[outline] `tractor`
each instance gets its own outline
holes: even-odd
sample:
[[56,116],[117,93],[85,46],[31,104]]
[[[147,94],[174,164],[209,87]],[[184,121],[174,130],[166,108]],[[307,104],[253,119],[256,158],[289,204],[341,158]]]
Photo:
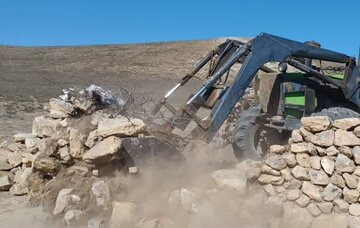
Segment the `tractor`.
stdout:
[[[347,55],[322,48],[319,43],[312,41],[303,43],[265,33],[260,34],[246,43],[236,40],[228,40],[221,44],[211,51],[168,92],[157,104],[152,111],[150,116],[155,117],[163,108],[171,114],[171,118],[164,123],[150,125],[149,132],[158,140],[165,145],[164,150],[171,151],[173,147],[176,152],[185,146],[189,140],[200,139],[207,142],[211,141],[244,93],[249,86],[254,87],[257,104],[244,111],[236,121],[233,133],[233,139],[232,143],[235,156],[239,159],[249,158],[258,159],[264,156],[269,146],[277,140],[286,140],[290,132],[300,126],[300,119],[305,116],[324,115],[329,116],[332,120],[348,117],[359,117],[360,109],[360,70],[355,58]],[[195,78],[200,71],[207,72],[202,84],[187,100],[182,106],[176,107],[168,100],[176,91]],[[185,137],[177,135],[175,131],[188,129],[190,123],[196,123],[190,133]],[[234,69],[238,69],[232,81],[228,83],[229,75]],[[209,114],[204,117],[199,114],[200,109],[207,109]],[[277,67],[269,67],[271,63]]]

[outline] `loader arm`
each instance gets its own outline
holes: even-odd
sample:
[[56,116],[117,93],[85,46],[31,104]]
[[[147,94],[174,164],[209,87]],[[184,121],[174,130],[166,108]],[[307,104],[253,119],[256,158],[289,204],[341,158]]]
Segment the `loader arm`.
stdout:
[[[224,54],[216,66],[201,86],[180,110],[172,110],[173,113],[185,113],[198,124],[197,132],[203,132],[197,135],[208,142],[213,138],[235,105],[242,96],[259,70],[267,72],[272,70],[263,65],[269,62],[278,62],[290,65],[315,78],[342,90],[347,99],[360,106],[358,85],[359,71],[356,65],[355,59],[344,54],[312,46],[295,41],[264,33],[262,33],[245,44],[241,43],[227,49],[232,43],[232,40],[215,50]],[[219,82],[226,72],[237,62],[241,62],[242,65],[231,85],[217,101],[210,114],[207,118],[203,120],[192,111],[192,103]],[[314,59],[347,64],[344,77],[346,79],[342,82],[332,79],[316,70],[311,66],[305,65],[304,61],[299,61],[299,59]],[[179,86],[185,84],[180,82],[177,86],[167,94],[161,104],[170,107],[166,102],[166,98],[172,94]],[[200,63],[200,67],[195,68],[197,72],[212,57],[208,57]],[[187,77],[186,82],[191,78]]]

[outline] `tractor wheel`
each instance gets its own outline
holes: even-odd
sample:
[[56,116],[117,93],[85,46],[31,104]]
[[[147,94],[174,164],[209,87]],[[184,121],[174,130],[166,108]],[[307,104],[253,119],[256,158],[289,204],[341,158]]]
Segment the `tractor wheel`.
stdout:
[[264,155],[260,142],[262,127],[253,123],[256,117],[260,115],[260,107],[250,107],[249,109],[245,110],[237,121],[234,128],[233,135],[233,143],[232,143],[235,156],[239,160],[246,158],[255,159],[259,159]]
[[333,121],[338,119],[347,118],[351,118],[353,117],[360,118],[360,114],[350,109],[341,107],[332,107],[330,108],[321,110],[320,112],[314,113],[310,116],[327,116]]

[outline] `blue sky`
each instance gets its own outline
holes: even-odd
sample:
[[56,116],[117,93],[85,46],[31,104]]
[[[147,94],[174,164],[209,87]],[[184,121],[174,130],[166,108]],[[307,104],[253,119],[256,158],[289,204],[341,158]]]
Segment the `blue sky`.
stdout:
[[259,0],[217,0],[181,0],[177,1],[169,0],[101,0],[0,0],[0,44],[21,45],[64,45],[126,43],[199,39],[232,36],[254,36],[263,31],[301,41],[312,40],[318,41],[326,48],[342,52],[351,55],[357,55],[360,42],[360,0],[339,1],[329,0],[302,0],[298,1],[284,0],[273,1]]

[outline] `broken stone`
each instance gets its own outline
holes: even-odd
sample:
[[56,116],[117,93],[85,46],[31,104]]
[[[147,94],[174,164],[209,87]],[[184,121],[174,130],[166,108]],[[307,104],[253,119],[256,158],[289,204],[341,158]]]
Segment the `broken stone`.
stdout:
[[301,166],[298,165],[294,167],[291,172],[294,177],[299,180],[304,181],[310,180],[308,169],[305,168]]
[[63,146],[65,147],[60,148],[58,151],[59,154],[61,159],[64,163],[69,163],[71,160],[70,151],[68,146]]
[[58,172],[59,166],[59,165],[55,159],[51,157],[38,157],[34,159],[33,166],[34,170],[42,171],[42,172],[54,175]]
[[55,215],[61,214],[62,212],[66,211],[66,210],[69,206],[72,200],[71,193],[74,190],[72,189],[61,189],[58,194],[56,200],[55,207],[53,213]]
[[64,218],[64,219],[67,225],[73,225],[78,223],[80,219],[84,214],[84,212],[80,210],[69,210],[65,213]]
[[89,175],[90,171],[89,167],[88,167],[83,164],[84,165],[74,165],[70,167],[66,170],[67,174],[72,175],[85,176]]
[[344,200],[348,202],[349,203],[356,203],[360,195],[360,193],[356,190],[352,190],[346,187],[343,190],[343,192]]
[[259,161],[255,161],[250,159],[247,159],[236,165],[236,168],[240,170],[245,173],[248,180],[252,181],[257,179],[260,175],[260,169],[262,164],[263,163]]
[[310,197],[308,198],[315,200],[313,201],[319,202],[323,199],[321,199],[320,188],[317,186],[316,186],[309,182],[305,181],[302,186],[302,192],[308,196]]
[[22,144],[18,143],[11,143],[7,145],[7,149],[12,152],[15,152],[21,149],[22,148]]
[[318,156],[311,156],[310,159],[310,167],[316,170],[320,170],[321,168],[321,158]]
[[106,210],[111,202],[111,200],[110,191],[108,186],[105,182],[101,180],[102,181],[97,181],[92,184],[92,192],[96,199],[97,206]]
[[353,132],[355,136],[360,137],[360,126],[359,126],[355,128]]
[[311,142],[315,145],[324,147],[328,147],[333,145],[334,141],[334,131],[332,130],[327,130],[322,132],[321,132],[314,135],[315,136],[311,138]]
[[97,130],[94,130],[90,132],[88,137],[85,143],[86,146],[90,148],[91,148],[95,145],[98,140],[98,135]]
[[280,185],[284,182],[284,178],[280,176],[274,176],[266,174],[262,174],[258,179],[259,183],[263,184],[267,184]]
[[39,146],[41,141],[39,138],[35,137],[30,137],[25,139],[25,146],[31,153],[35,153],[39,150]]
[[54,119],[47,117],[43,116],[39,116],[34,119],[32,127],[32,133],[33,135],[41,138],[44,137],[51,137],[57,130],[60,126],[60,119]]
[[316,217],[317,216],[321,214],[321,211],[315,203],[310,203],[307,207],[307,209],[312,215]]
[[18,133],[14,135],[13,138],[15,142],[19,142],[24,143],[25,141],[26,140],[24,139],[31,138],[34,136],[30,133]]
[[282,157],[289,167],[293,168],[294,167],[297,165],[297,162],[294,154],[289,152],[285,152],[287,153],[282,154]]
[[355,167],[354,161],[349,158],[346,156],[342,154],[339,154],[336,159],[335,165],[336,169],[337,170],[341,172],[348,172],[350,173],[354,171]]
[[342,175],[345,181],[346,186],[348,186],[348,188],[353,189],[355,189],[357,186],[357,179],[358,179],[355,175],[351,175],[347,173],[345,173]]
[[90,163],[100,163],[108,161],[115,155],[120,152],[121,145],[121,141],[118,137],[111,136],[99,142],[93,147],[84,154],[82,158],[87,162]]
[[317,151],[319,156],[325,156],[326,154],[326,152],[324,148],[317,146],[316,147]]
[[349,214],[356,216],[360,216],[360,204],[356,203],[357,204],[351,204],[349,207]]
[[285,146],[279,145],[271,145],[269,149],[270,154],[271,153],[280,154],[285,152],[286,150]]
[[112,205],[113,209],[111,217],[109,223],[110,223],[110,227],[128,227],[132,226],[136,219],[137,206],[133,203],[129,202],[121,202],[113,201]]
[[300,132],[300,130],[296,129],[292,131],[291,138],[294,143],[296,143],[303,142],[303,138]]
[[302,135],[306,142],[311,142],[311,138],[315,135],[314,134],[310,132],[303,127],[299,127],[301,128],[299,130],[301,135]]
[[279,155],[270,155],[266,160],[266,164],[272,168],[276,170],[280,170],[286,168],[287,166],[287,164],[283,158]]
[[299,206],[303,207],[307,206],[310,202],[310,198],[306,195],[303,194],[295,201]]
[[41,140],[39,146],[39,151],[46,154],[48,156],[52,156],[56,154],[57,150],[57,141],[53,139],[49,138],[45,138]]
[[20,166],[22,164],[22,160],[21,153],[20,151],[17,151],[9,155],[7,160],[10,165],[14,168]]
[[[222,169],[216,171],[212,173],[211,177],[217,186],[222,189],[231,191],[235,191],[241,193],[245,193],[247,185],[247,178],[245,173],[238,169]],[[271,182],[267,183],[268,184]]]
[[333,201],[337,198],[341,196],[342,192],[342,190],[338,187],[330,183],[324,188],[324,191],[322,192],[322,196],[325,201]]
[[306,168],[310,168],[310,158],[308,154],[304,153],[300,153],[296,154],[296,159],[298,164],[303,167]]
[[331,176],[330,180],[330,184],[331,183],[336,186],[340,188],[344,188],[345,186],[345,182],[341,175],[337,173],[335,173]]
[[344,213],[348,212],[349,208],[349,204],[345,201],[341,199],[335,199],[334,202],[334,211],[340,213]]
[[335,156],[339,154],[340,153],[338,149],[337,149],[333,146],[330,147],[325,150],[327,156]]
[[291,172],[289,168],[286,168],[280,171],[280,172],[283,177],[286,181],[291,181],[289,180],[293,179],[293,175],[292,177]]
[[196,197],[194,193],[186,189],[182,188],[181,190],[180,188],[180,204],[185,211],[191,213],[196,213],[198,212],[198,208],[196,200]]
[[61,111],[56,110],[52,109],[50,109],[48,114],[46,116],[56,119],[60,119],[69,117],[69,115],[68,114]]
[[353,156],[351,148],[350,148],[346,146],[342,146],[337,149],[341,152],[340,153],[345,155],[346,156],[350,158],[354,157]]
[[360,146],[356,146],[352,149],[352,153],[354,158],[355,164],[360,165]]
[[333,208],[333,204],[330,202],[320,202],[322,203],[318,203],[317,205],[321,212],[325,214],[329,214],[331,213]]
[[324,170],[327,174],[332,175],[333,171],[334,173],[335,166],[335,162],[331,160],[331,159],[327,157],[323,157],[321,160],[321,165]]
[[272,185],[270,184],[266,184],[268,185],[263,185],[263,188],[265,192],[268,196],[274,196],[276,194],[274,189]]
[[291,152],[296,153],[307,153],[311,155],[315,155],[317,154],[316,147],[311,143],[302,142],[302,143],[291,144],[290,148]]
[[301,118],[301,121],[302,127],[303,125],[305,129],[311,132],[315,132],[324,131],[328,129],[330,125],[330,118],[326,116],[316,116],[312,117],[305,117]]
[[21,156],[21,163],[25,165],[27,167],[31,167],[34,160],[35,160],[36,156],[30,153],[22,153]]
[[[49,104],[50,108],[59,112],[72,115],[75,111],[75,106],[70,103],[66,102],[65,101],[60,99],[52,98],[51,100],[50,98]],[[67,116],[66,114],[65,118]]]
[[311,182],[316,185],[325,185],[329,184],[329,178],[325,172],[321,170],[318,170],[310,169],[309,174]]
[[335,131],[335,135],[334,144],[337,146],[355,146],[360,145],[360,139],[357,137],[351,132],[340,129],[339,129]]
[[133,136],[144,132],[145,126],[144,122],[142,120],[134,118],[129,118],[122,116],[118,116],[120,117],[112,118],[104,118],[99,121],[98,126],[98,135],[103,137],[107,137],[112,135],[123,136]]
[[260,171],[263,174],[267,174],[276,176],[280,176],[280,174],[281,176],[280,171],[275,170],[270,167],[266,165],[263,165]]
[[337,128],[345,130],[348,130],[352,128],[356,127],[360,125],[360,118],[346,118],[342,119],[338,119],[334,121],[333,126],[335,126]]
[[69,143],[68,141],[63,139],[59,139],[57,142],[57,144],[61,147],[67,146]]
[[15,184],[10,188],[10,193],[13,195],[19,196],[24,195],[28,193],[28,179],[31,174],[32,171],[31,168],[25,168],[27,169],[17,171],[15,174],[15,178],[14,180]]
[[290,189],[287,193],[287,200],[294,201],[298,199],[300,197],[300,193],[301,193],[299,189],[292,189],[291,191]]
[[9,179],[9,176],[5,175],[7,176],[0,177],[0,191],[8,191],[12,185]]

